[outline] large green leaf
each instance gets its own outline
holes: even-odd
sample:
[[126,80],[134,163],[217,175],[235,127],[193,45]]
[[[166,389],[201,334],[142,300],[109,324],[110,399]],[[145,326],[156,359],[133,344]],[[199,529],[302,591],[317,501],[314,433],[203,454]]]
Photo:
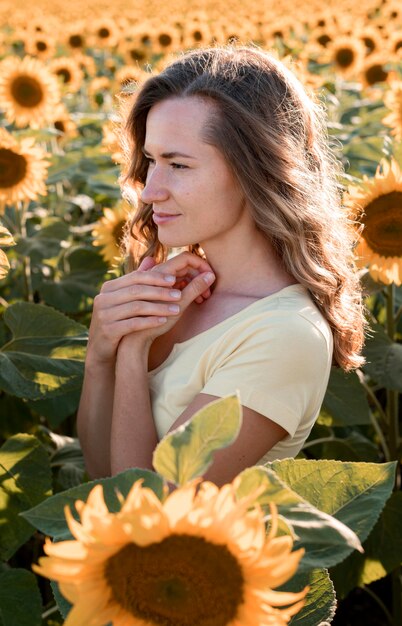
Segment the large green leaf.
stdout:
[[364,350],[364,355],[367,359],[367,363],[364,368],[373,380],[387,389],[396,390],[402,392],[402,344],[392,342],[381,325],[377,324],[372,326],[373,336],[368,336]]
[[304,547],[306,551],[299,567],[299,571],[308,570],[318,567],[328,567],[343,560],[354,549],[361,549],[360,543],[354,532],[336,519],[314,507],[289,487],[271,470],[262,466],[257,466],[243,471],[240,475],[240,482],[237,493],[240,498],[252,492],[258,487],[263,485],[265,489],[258,498],[258,502],[265,507],[271,502],[276,504],[283,523],[288,527],[292,535],[296,538],[295,547]]
[[75,248],[63,256],[63,271],[52,280],[42,282],[39,288],[40,292],[46,303],[64,312],[71,313],[89,309],[93,299],[99,290],[99,284],[103,280],[108,268],[98,252],[93,249],[81,246]]
[[29,256],[33,262],[37,263],[46,258],[50,258],[58,256],[61,250],[61,241],[69,239],[70,234],[69,227],[62,219],[55,217],[47,217],[38,225],[31,235],[24,238],[19,237],[15,251],[19,254],[25,256]]
[[395,473],[395,462],[387,463],[344,462],[329,460],[303,460],[286,459],[268,464],[279,476],[286,483],[297,493],[314,506],[341,521],[355,532],[361,541],[365,540],[372,529],[393,489]]
[[285,585],[280,589],[288,591],[295,592],[299,591],[308,585],[309,589],[305,604],[299,613],[294,616],[289,623],[289,626],[319,626],[331,621],[334,615],[336,606],[336,600],[333,585],[326,569],[315,569],[310,572],[298,573]]
[[57,538],[65,538],[69,532],[65,519],[64,508],[67,504],[75,514],[74,504],[76,500],[86,500],[89,493],[96,484],[102,484],[106,503],[110,511],[115,512],[121,509],[117,493],[118,491],[125,497],[136,480],[144,478],[143,486],[152,489],[161,500],[163,493],[163,479],[153,471],[134,468],[125,471],[111,478],[103,478],[92,481],[59,493],[38,505],[23,513],[23,517],[45,534]]
[[324,398],[323,405],[324,410],[331,415],[333,425],[347,425],[366,424],[370,423],[370,416],[367,396],[355,372],[347,374],[340,369],[334,367],[331,371],[328,387]]
[[352,554],[342,563],[331,569],[331,576],[334,581],[338,597],[344,598],[354,587],[368,584],[385,576],[392,571],[402,563],[402,536],[400,531],[402,515],[402,492],[394,492],[388,500],[380,517],[364,545],[364,554]]
[[24,569],[11,569],[7,571],[0,572],[0,626],[40,626],[42,622],[41,616],[42,608],[42,602],[40,592],[34,574]]
[[197,412],[184,424],[171,433],[165,436],[155,449],[153,456],[153,465],[158,472],[168,480],[178,485],[183,485],[193,478],[203,475],[213,461],[213,452],[228,446],[235,440],[239,433],[242,421],[241,406],[238,396],[232,395],[212,402]]
[[61,313],[47,306],[24,302],[19,302],[7,308],[4,316],[5,322],[12,333],[12,339],[0,349],[0,388],[12,395],[32,399],[39,399],[52,395],[61,395],[71,391],[81,389],[87,332],[86,327],[73,321]]
[[43,501],[50,494],[51,486],[51,474],[48,454],[44,448],[34,436],[23,434],[19,434],[8,439],[0,450],[0,558],[7,561],[14,553],[34,532],[34,528],[24,519],[19,514]]

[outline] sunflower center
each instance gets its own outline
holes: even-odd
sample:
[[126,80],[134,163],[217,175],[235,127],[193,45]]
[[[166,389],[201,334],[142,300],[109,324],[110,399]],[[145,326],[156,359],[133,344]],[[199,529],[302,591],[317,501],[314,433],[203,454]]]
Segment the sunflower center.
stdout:
[[113,599],[134,617],[156,626],[227,626],[235,617],[239,606],[243,601],[243,574],[237,560],[224,545],[218,545],[208,542],[204,538],[187,535],[171,535],[161,542],[142,547],[135,544],[128,544],[106,562],[105,577],[111,588]]
[[375,199],[365,207],[365,227],[363,236],[372,250],[381,256],[388,257],[402,256],[402,192],[396,191],[381,196]]
[[54,127],[59,131],[64,133],[66,130],[65,123],[61,120],[56,120],[54,123]]
[[71,72],[66,68],[61,68],[56,72],[57,76],[58,76],[62,78],[64,84],[66,84],[70,82],[72,78]]
[[365,73],[365,77],[368,84],[373,85],[378,82],[382,82],[386,80],[388,76],[388,72],[385,70],[381,64],[373,64],[372,66],[368,67]]
[[172,42],[172,38],[169,34],[165,33],[161,33],[158,38],[159,42],[162,47],[165,47],[170,46]]
[[27,162],[24,156],[16,153],[9,149],[4,148],[0,148],[0,188],[7,188],[16,186],[25,178],[27,170]]
[[344,47],[339,49],[336,54],[335,58],[336,62],[339,67],[346,68],[353,64],[354,58],[354,53],[352,49],[348,47]]
[[122,242],[124,234],[124,230],[126,222],[124,221],[119,221],[115,226],[113,229],[112,234],[117,246],[120,246]]
[[74,48],[78,48],[83,46],[83,40],[82,36],[78,34],[75,34],[70,36],[68,41],[69,41],[70,46]]
[[104,39],[110,37],[110,32],[108,28],[107,27],[103,27],[98,30],[98,35],[99,37]]
[[43,90],[40,83],[34,77],[27,75],[18,75],[13,81],[11,87],[11,92],[14,99],[21,106],[29,108],[34,108],[40,104],[44,97]]

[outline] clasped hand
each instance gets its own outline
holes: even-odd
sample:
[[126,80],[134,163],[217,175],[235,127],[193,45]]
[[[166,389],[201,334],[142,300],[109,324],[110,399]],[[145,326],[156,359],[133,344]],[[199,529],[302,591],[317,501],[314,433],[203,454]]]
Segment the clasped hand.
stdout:
[[189,252],[184,252],[158,265],[153,258],[147,256],[136,271],[105,283],[94,301],[93,314],[89,333],[88,358],[98,363],[114,363],[119,345],[124,336],[129,338],[149,346],[155,338],[165,333],[172,328],[186,308],[193,302],[201,303],[211,295],[210,287],[214,281],[215,277],[209,264],[198,256]]

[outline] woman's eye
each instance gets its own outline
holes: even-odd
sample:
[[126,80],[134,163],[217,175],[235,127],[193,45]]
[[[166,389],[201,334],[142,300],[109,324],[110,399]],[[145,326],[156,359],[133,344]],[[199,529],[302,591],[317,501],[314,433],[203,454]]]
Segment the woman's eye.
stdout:
[[171,163],[171,166],[175,169],[186,169],[189,167],[183,164],[175,163]]
[[146,162],[147,160],[148,165],[153,165],[155,162],[155,160],[149,157],[146,157]]

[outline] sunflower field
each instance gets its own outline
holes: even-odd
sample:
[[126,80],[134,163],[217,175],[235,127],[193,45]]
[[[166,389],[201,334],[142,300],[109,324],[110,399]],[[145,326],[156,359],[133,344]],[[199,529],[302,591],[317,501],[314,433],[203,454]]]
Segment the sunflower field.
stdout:
[[[397,0],[346,0],[285,2],[276,1],[146,0],[86,1],[38,0],[28,8],[24,0],[1,0],[0,17],[0,626],[285,626],[400,626],[402,622],[401,444],[402,338],[402,4]],[[127,165],[121,131],[133,91],[180,52],[204,45],[257,45],[285,61],[327,113],[329,141],[344,170],[338,186],[359,238],[355,251],[364,290],[368,327],[362,368],[348,374],[333,368],[320,416],[298,458],[247,469],[222,489],[202,479],[215,450],[231,445],[242,424],[238,397],[227,397],[196,414],[183,431],[170,434],[159,443],[154,455],[155,472],[133,468],[114,477],[91,481],[86,473],[75,427],[93,300],[104,282],[126,271],[120,243],[136,201],[123,196],[118,182]],[[222,424],[213,444],[208,434]],[[177,486],[170,494],[167,482]]]

